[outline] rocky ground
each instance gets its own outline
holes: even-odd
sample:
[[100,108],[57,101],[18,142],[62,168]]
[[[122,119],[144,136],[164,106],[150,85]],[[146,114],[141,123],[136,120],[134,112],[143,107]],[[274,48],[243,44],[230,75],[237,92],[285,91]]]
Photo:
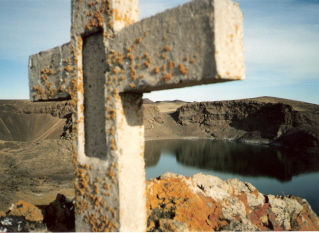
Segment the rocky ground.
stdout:
[[[33,103],[16,100],[8,101],[0,100],[0,212],[0,230],[21,231],[36,229],[40,231],[73,231],[72,221],[74,217],[72,200],[74,193],[72,182],[72,162],[71,141],[72,131],[72,107],[67,101],[43,103]],[[199,231],[224,230],[228,231],[239,230],[318,230],[318,219],[305,200],[295,197],[278,197],[260,194],[252,185],[234,180],[222,181],[217,178],[199,175],[189,178],[172,175],[166,175],[148,182],[148,231],[167,230],[195,230]],[[199,103],[188,103],[180,101],[160,102],[144,101],[144,120],[146,140],[155,139],[195,137],[223,139],[254,143],[270,143],[297,148],[305,147],[311,150],[319,150],[319,105],[267,97],[253,99]]]

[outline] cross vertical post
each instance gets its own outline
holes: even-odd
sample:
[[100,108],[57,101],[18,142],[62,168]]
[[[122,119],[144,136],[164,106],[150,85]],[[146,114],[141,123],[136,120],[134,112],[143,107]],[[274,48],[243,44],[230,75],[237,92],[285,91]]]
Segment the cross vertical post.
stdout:
[[[143,135],[143,129],[141,103],[141,95],[119,95],[111,85],[107,85],[106,65],[109,40],[113,40],[115,32],[126,26],[138,20],[138,1],[104,1],[100,2],[72,1],[72,39],[73,47],[77,49],[78,56],[77,63],[78,70],[77,83],[77,142],[76,147],[77,153],[74,159],[76,176],[75,182],[76,192],[76,231],[145,231],[146,224],[145,203],[145,179],[143,153],[144,147],[144,141],[141,137],[135,138],[134,134]],[[124,116],[127,112],[131,113],[129,117]],[[128,171],[130,175],[126,175]]]

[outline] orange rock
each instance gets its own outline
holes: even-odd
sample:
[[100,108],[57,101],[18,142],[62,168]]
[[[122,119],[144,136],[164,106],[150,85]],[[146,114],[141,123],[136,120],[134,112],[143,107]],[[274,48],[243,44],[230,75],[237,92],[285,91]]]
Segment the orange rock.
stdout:
[[167,216],[166,218],[175,220],[174,225],[171,221],[169,226],[173,226],[179,223],[185,223],[189,231],[213,231],[217,230],[226,223],[220,219],[223,219],[221,206],[211,198],[205,197],[204,195],[195,193],[191,191],[185,182],[177,178],[174,177],[170,178],[166,178],[159,180],[154,180],[148,181],[149,188],[147,190],[147,206],[148,216],[150,216],[148,224],[148,230],[152,230],[153,226],[159,225],[160,219],[155,216]]
[[29,203],[20,200],[14,204],[13,208],[9,213],[9,215],[16,216],[21,216],[25,217],[25,219],[29,221],[33,221],[38,222],[43,221],[43,216],[41,210],[37,207]]

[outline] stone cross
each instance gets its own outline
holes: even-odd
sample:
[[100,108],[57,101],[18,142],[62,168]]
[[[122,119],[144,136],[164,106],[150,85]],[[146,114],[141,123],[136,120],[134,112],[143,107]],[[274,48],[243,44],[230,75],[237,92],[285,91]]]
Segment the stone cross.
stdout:
[[30,56],[29,63],[30,97],[32,101],[55,100],[71,98],[76,109],[75,123],[76,135],[73,157],[75,177],[74,183],[76,200],[76,231],[146,231],[146,216],[144,154],[144,136],[142,102],[142,94],[150,91],[243,79],[245,72],[243,53],[243,41],[242,14],[237,3],[227,0],[197,0],[164,12],[136,23],[138,16],[138,0],[72,0],[72,22],[70,43]]

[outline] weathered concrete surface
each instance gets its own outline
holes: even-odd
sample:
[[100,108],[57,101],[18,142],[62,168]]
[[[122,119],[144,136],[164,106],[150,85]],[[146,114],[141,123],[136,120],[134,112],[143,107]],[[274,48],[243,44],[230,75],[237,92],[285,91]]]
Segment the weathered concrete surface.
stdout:
[[138,0],[130,0],[129,3],[125,0],[112,0],[90,1],[84,1],[72,0],[72,24],[71,33],[72,35],[81,36],[91,34],[101,29],[102,29],[107,37],[112,37],[113,33],[117,32],[126,26],[135,22],[139,19],[139,8]]
[[140,94],[123,94],[115,98],[114,109],[116,109],[112,116],[115,122],[112,125],[111,118],[106,121],[106,129],[108,133],[106,139],[108,143],[105,156],[92,157],[88,157],[84,150],[85,144],[79,144],[76,165],[76,172],[77,180],[75,181],[76,193],[76,230],[86,231],[99,230],[144,231],[146,223],[145,206],[145,182],[144,159],[143,155],[144,151],[144,136],[142,101]]
[[118,172],[119,186],[120,218],[121,231],[145,231],[146,221],[146,216],[145,205],[146,201],[145,192],[144,145],[144,134],[143,117],[142,94],[133,94],[127,93],[121,95],[116,107],[117,117],[117,144]]
[[[243,52],[242,13],[236,4],[230,1],[197,0],[154,16],[131,25],[116,34],[114,40],[110,40],[110,48],[107,62],[110,66],[110,75],[120,83],[119,92],[126,91],[145,92],[149,91],[195,85],[233,80],[243,79],[245,71],[244,66]],[[216,14],[216,11],[222,11],[224,14]]]
[[29,57],[29,79],[30,95],[30,99],[34,101],[48,99],[58,99],[63,98],[65,99],[70,98],[71,74],[71,72],[74,68],[72,61],[71,44],[67,43],[47,51],[41,52],[38,54],[33,55]]
[[72,0],[72,14],[71,19],[72,23],[71,32],[71,42],[65,44],[49,50],[30,56],[29,61],[29,77],[30,99],[34,101],[43,100],[62,99],[67,99],[71,98],[74,91],[74,86],[76,86],[76,80],[79,67],[78,62],[82,62],[78,56],[82,54],[77,51],[80,49],[78,40],[83,36],[91,34],[98,31],[103,31],[103,34],[106,39],[114,37],[114,32],[117,32],[124,27],[137,21],[139,15],[138,0],[131,0],[129,4],[124,0],[82,1]]
[[85,152],[88,157],[98,157],[102,159],[106,159],[106,150],[107,146],[106,144],[105,105],[105,87],[104,68],[106,67],[100,65],[100,61],[105,61],[106,59],[104,43],[102,34],[95,34],[88,37],[84,38],[83,45],[83,74],[84,102],[85,109],[84,114],[85,140]]

